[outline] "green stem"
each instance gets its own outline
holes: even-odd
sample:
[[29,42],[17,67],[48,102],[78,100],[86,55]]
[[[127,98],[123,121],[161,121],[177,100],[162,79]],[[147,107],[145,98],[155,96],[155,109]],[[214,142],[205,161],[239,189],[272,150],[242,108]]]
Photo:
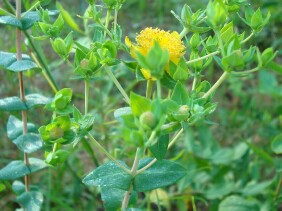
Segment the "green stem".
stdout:
[[197,73],[196,74],[194,77],[192,87],[192,91],[194,91],[196,87],[196,85],[198,81],[198,77],[199,77]]
[[37,64],[38,67],[42,69],[42,73],[45,78],[47,81],[47,82],[50,86],[54,93],[56,93],[58,90],[53,82],[49,76],[47,70],[46,72],[45,68],[42,67],[40,63],[37,59],[33,52],[31,52],[31,56],[36,64]]
[[253,36],[254,34],[254,32],[252,32],[247,38],[240,42],[242,43],[239,44],[243,44],[250,40]]
[[44,55],[41,54],[37,49],[37,48],[33,42],[30,36],[27,32],[28,31],[24,31],[25,36],[28,40],[29,44],[30,42],[31,47],[35,53],[38,59],[40,64],[41,64],[43,68],[43,72],[42,70],[44,76],[47,80],[50,85],[55,92],[57,92],[58,88],[58,87],[51,73],[45,60],[44,59]]
[[26,11],[25,12],[22,16],[22,18],[27,14],[38,6],[40,5],[40,1],[37,2],[33,5]]
[[115,10],[114,17],[114,31],[116,34],[117,25],[118,11],[117,7]]
[[189,64],[197,62],[201,60],[203,60],[210,57],[215,55],[219,53],[220,53],[220,51],[216,51],[214,52],[213,52],[202,57],[197,58],[186,62],[186,64]]
[[151,146],[153,141],[154,140],[156,135],[156,131],[152,131],[152,132],[148,140],[145,144],[145,146]]
[[[16,29],[16,56],[18,61],[22,60],[21,38],[21,30],[17,28]],[[20,92],[20,98],[22,102],[26,101],[25,96],[24,86],[23,77],[23,73],[19,71],[18,76]],[[28,111],[24,110],[20,113],[22,113],[22,117],[23,133],[24,135],[28,133],[27,124],[27,112]],[[21,18],[21,0],[16,0],[16,16],[19,21]],[[25,191],[28,192],[29,192],[30,188],[30,177],[29,175],[25,175],[24,179],[25,181]],[[30,165],[28,155],[27,153],[24,153],[24,162],[26,166],[29,166]]]
[[[133,178],[135,177],[137,170],[140,158],[141,151],[140,148],[137,148],[136,152],[135,157],[132,168],[130,172],[130,173],[133,177]],[[133,188],[133,185],[134,179],[133,179],[131,183],[128,191],[126,191],[122,204],[122,209],[126,209],[128,205],[129,200],[131,192]]]
[[157,80],[157,95],[160,100],[161,98],[161,94],[162,96],[161,90],[162,92],[161,88],[161,84],[160,80]]
[[108,69],[106,69],[106,71],[109,76],[116,86],[120,92],[123,96],[126,102],[126,103],[130,104],[130,100],[124,89],[122,87],[116,78],[113,74],[112,71],[111,71]]
[[[106,17],[105,24],[105,28],[108,29],[110,17],[111,17],[111,10],[109,9],[107,9]],[[106,32],[107,34],[106,30],[104,33],[104,37],[106,37]]]
[[85,81],[85,116],[88,112],[89,98],[89,81],[87,78]]
[[276,190],[275,193],[274,199],[277,199],[279,195],[282,185],[282,174],[281,174],[279,182]]
[[146,96],[146,98],[150,99],[151,98],[153,83],[155,83],[151,80],[147,80]]
[[180,36],[181,40],[182,39],[186,36],[189,31],[186,27],[181,31]]
[[[157,162],[157,160],[155,157],[152,161],[142,168],[138,170],[137,169],[136,175],[140,174],[149,168],[156,162]],[[177,133],[169,144],[168,147],[168,149],[170,149],[180,136],[184,131],[183,127],[182,129],[179,130],[178,133]]]
[[98,149],[102,152],[111,160],[126,172],[129,174],[131,174],[131,171],[129,170],[116,160],[112,155],[107,152],[105,148],[101,145],[100,144],[89,132],[88,134],[88,138],[93,141],[93,142]]
[[210,96],[223,82],[228,76],[229,74],[226,70],[217,81],[208,91],[209,92],[206,92],[203,96],[203,98],[206,98]]
[[237,75],[244,75],[258,71],[260,69],[257,67],[249,70],[237,72],[231,72],[231,74],[236,76]]

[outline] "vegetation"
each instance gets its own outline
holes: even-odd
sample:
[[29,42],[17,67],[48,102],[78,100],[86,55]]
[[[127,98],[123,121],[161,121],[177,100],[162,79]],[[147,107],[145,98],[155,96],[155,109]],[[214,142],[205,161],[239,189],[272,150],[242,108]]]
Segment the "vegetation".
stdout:
[[282,4],[280,0],[266,0],[254,1],[251,6],[247,0],[176,1],[94,0],[63,2],[18,0],[11,2],[4,0],[0,9],[0,29],[2,36],[0,43],[0,118],[0,127],[2,153],[0,157],[0,207],[7,211],[21,208],[25,210],[221,210],[281,210],[282,193],[281,156],[282,152],[281,77],[281,45]]

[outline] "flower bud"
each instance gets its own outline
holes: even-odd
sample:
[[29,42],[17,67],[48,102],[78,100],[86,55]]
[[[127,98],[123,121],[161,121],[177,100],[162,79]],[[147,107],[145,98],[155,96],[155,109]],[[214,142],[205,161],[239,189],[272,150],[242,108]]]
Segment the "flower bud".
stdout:
[[200,44],[201,43],[201,39],[198,33],[196,33],[191,37],[190,42],[191,48],[192,48],[196,49]]
[[50,138],[53,139],[59,139],[59,138],[63,137],[64,133],[63,129],[59,127],[54,127],[50,132]]
[[80,67],[83,68],[88,68],[89,60],[88,59],[84,59],[80,61]]
[[146,129],[146,127],[153,128],[156,124],[156,120],[153,113],[151,111],[147,111],[147,112],[142,113],[140,117],[140,121],[141,125],[145,127]]
[[180,114],[188,114],[190,110],[189,106],[185,105],[183,105],[179,107],[178,112]]

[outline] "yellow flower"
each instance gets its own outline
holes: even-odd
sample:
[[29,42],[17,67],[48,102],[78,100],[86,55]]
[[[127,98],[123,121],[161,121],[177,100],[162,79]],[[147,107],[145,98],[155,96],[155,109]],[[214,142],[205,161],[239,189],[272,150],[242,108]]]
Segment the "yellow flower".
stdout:
[[[149,53],[150,49],[154,46],[154,42],[157,41],[162,49],[167,49],[169,53],[169,60],[175,64],[177,65],[180,59],[185,53],[185,47],[182,41],[181,40],[180,36],[176,31],[172,32],[161,30],[157,28],[154,29],[150,27],[151,28],[146,28],[139,33],[141,34],[137,34],[136,39],[136,43],[138,44],[132,44],[129,38],[127,36],[125,39],[125,43],[130,49],[130,53],[133,58],[137,58],[136,53],[137,52],[145,56]],[[148,80],[155,80],[155,78],[151,76],[151,72],[149,70],[142,68],[141,71],[144,77]],[[165,68],[167,72],[169,68],[169,64],[168,63]]]

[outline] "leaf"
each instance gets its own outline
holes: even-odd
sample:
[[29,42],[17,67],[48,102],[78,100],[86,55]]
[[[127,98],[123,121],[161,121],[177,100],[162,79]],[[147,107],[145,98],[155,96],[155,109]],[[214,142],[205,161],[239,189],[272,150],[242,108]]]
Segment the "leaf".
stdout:
[[18,160],[10,162],[9,164],[0,170],[0,179],[3,180],[14,180],[16,179],[40,170],[46,167],[47,166],[44,161],[41,160],[36,158],[29,158],[29,161],[30,165],[28,166],[25,165],[24,161]]
[[12,188],[16,195],[19,195],[25,192],[25,185],[20,181],[17,180],[13,182],[12,187]]
[[122,116],[125,115],[132,114],[132,111],[130,107],[124,107],[122,108],[116,109],[114,112],[114,116],[117,121],[122,122]]
[[24,103],[19,97],[10,97],[2,99],[0,99],[0,111],[19,111],[31,109],[33,107],[39,105],[44,105],[52,101],[50,100],[52,99],[43,96],[39,94],[30,94],[25,96],[26,100]]
[[42,210],[40,209],[43,202],[43,194],[41,192],[35,191],[31,191],[29,192],[25,192],[16,198],[17,201],[21,204],[23,208],[29,211],[38,211]]
[[[119,189],[115,188],[101,187],[101,196],[103,203],[103,204],[106,209],[107,210],[111,211],[114,210],[118,210],[121,206],[124,195],[126,191],[124,190]],[[130,195],[129,204],[129,205],[137,202],[137,193],[134,191],[132,191]]]
[[233,182],[221,182],[221,183],[213,185],[206,191],[205,190],[205,195],[208,199],[213,200],[224,197],[225,196],[229,194],[233,191],[235,186]]
[[182,83],[178,81],[174,89],[172,94],[171,99],[178,103],[179,105],[183,105],[187,104],[188,100],[189,100],[189,96],[187,91],[185,87]]
[[219,205],[219,211],[256,211],[260,210],[258,204],[254,202],[250,201],[247,200],[239,196],[233,195],[224,199]]
[[42,147],[43,146],[43,142],[41,137],[39,134],[31,133],[27,133],[29,134],[24,134],[13,140],[13,143],[17,145],[18,148],[22,151],[26,153],[31,153],[36,151]]
[[26,100],[25,102],[28,109],[29,109],[35,106],[40,105],[46,105],[48,103],[52,102],[52,99],[44,96],[43,95],[34,93],[35,94],[30,94],[25,96]]
[[261,194],[266,192],[266,190],[265,189],[273,183],[273,180],[268,180],[270,181],[266,181],[258,183],[254,181],[249,182],[241,191],[240,189],[240,193],[244,196],[249,196]]
[[62,5],[58,2],[56,2],[56,5],[58,9],[59,9],[64,20],[66,24],[67,24],[74,30],[80,33],[84,34],[84,32],[80,29],[78,25],[71,16],[68,12],[68,11],[64,9]]
[[[132,179],[132,176],[119,167],[119,166],[112,161],[109,162],[100,166],[91,172],[84,178],[82,182],[87,185],[92,186],[96,186],[116,188],[124,190],[128,190]],[[126,163],[118,161],[119,162],[126,167]]]
[[28,55],[24,54],[22,56],[22,60],[18,61],[15,53],[9,53],[0,51],[0,67],[2,67],[7,70],[15,72],[18,72],[27,70],[35,68],[37,68],[37,66]]
[[10,65],[11,66],[6,67],[6,69],[14,72],[18,72],[28,70],[35,68],[37,68],[36,62],[35,64],[33,61],[27,60],[18,60],[20,61],[16,61]]
[[14,16],[0,16],[0,24],[2,24],[14,26],[20,28],[22,27],[22,25],[20,21]]
[[150,111],[150,100],[140,95],[134,94],[136,93],[131,92],[130,97],[130,107],[131,105],[132,112],[134,115],[139,116],[143,113],[147,111]]
[[256,155],[263,159],[267,162],[273,164],[273,160],[271,156],[266,152],[253,144],[249,142],[246,142],[247,145],[253,150]]
[[[184,168],[179,164],[178,163],[166,160],[161,160],[163,161],[158,161],[153,165],[145,171],[140,174],[137,175],[134,179],[134,190],[138,192],[143,192],[170,185],[174,183],[187,174],[186,169]],[[138,169],[140,169],[150,162],[152,160],[150,159],[142,159],[139,164]]]
[[27,108],[25,103],[21,101],[19,97],[7,97],[9,98],[0,99],[0,111],[18,111],[27,110]]
[[[21,135],[22,135],[23,131],[23,126],[22,121],[18,120],[15,116],[11,115],[10,115],[8,120],[7,127],[7,135],[9,139],[13,140],[17,138]],[[27,123],[28,132],[34,132],[38,131],[35,129],[37,129],[35,125],[30,123]]]
[[21,23],[22,26],[21,27],[22,30],[26,30],[33,26],[34,23],[40,20],[40,19],[39,15],[37,11],[31,11],[27,13],[24,13],[22,14]]
[[167,151],[169,140],[169,135],[161,135],[158,139],[157,143],[149,148],[152,153],[156,159],[161,160],[165,157]]
[[0,192],[4,191],[6,188],[6,186],[2,183],[0,183]]
[[282,154],[282,134],[280,134],[276,136],[273,140],[271,144],[271,148],[274,153],[278,154]]

